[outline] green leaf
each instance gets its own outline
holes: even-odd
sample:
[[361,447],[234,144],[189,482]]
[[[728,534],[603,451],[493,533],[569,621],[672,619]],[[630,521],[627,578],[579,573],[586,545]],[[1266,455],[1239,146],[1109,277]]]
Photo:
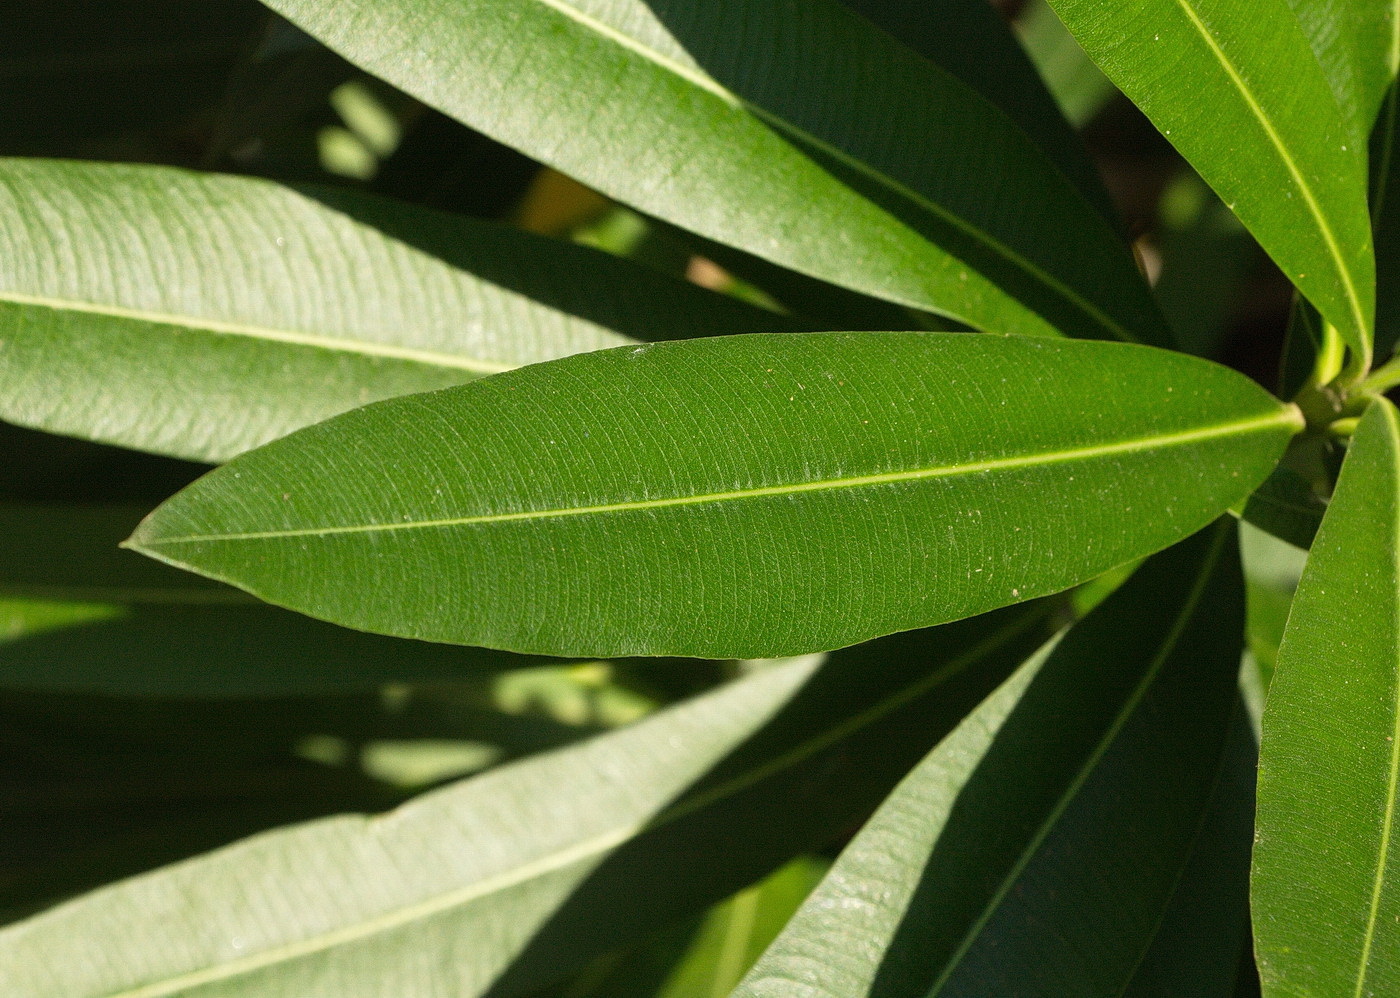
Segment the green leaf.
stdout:
[[1266,995],[1384,995],[1400,992],[1400,877],[1393,866],[1400,843],[1392,839],[1400,768],[1400,522],[1400,419],[1391,403],[1377,399],[1360,423],[1295,596],[1264,714],[1257,827],[1252,886],[1256,947]]
[[692,944],[655,994],[656,998],[725,998],[775,937],[817,884],[825,870],[825,864],[802,857],[762,882],[741,892],[711,911],[704,920]]
[[1134,345],[937,333],[860,333],[730,337],[600,352],[497,376],[455,390],[381,403],[317,426],[217,470],[158,508],[128,543],[151,556],[241,586],[265,600],[358,628],[420,638],[578,657],[669,654],[721,658],[770,657],[847,645],[875,635],[943,622],[1066,588],[1191,534],[1246,494],[1267,474],[1301,419],[1246,379],[1210,362]]
[[329,5],[317,0],[275,0],[269,5],[357,64],[484,133],[644,212],[823,280],[998,332],[1069,334],[1166,343],[1169,335],[1132,260],[1110,226],[1012,120],[966,85],[831,0],[356,0]]
[[1150,946],[1122,998],[1233,998],[1237,982],[1242,949],[1250,957],[1248,894],[1258,749],[1251,721],[1242,701],[1236,700],[1213,793],[1193,849]]
[[792,857],[820,845],[869,812],[917,759],[1045,638],[1051,605],[1036,604],[843,652],[826,665],[805,661],[772,667],[624,729],[427,794],[380,818],[344,816],[266,834],[213,854],[93,893],[0,933],[0,979],[27,998],[204,998],[323,998],[515,995],[546,985],[596,956],[701,910]]
[[[1116,226],[1117,214],[1094,164],[1033,63],[998,10],[984,0],[947,0],[932,6],[920,0],[840,0],[845,5],[881,27],[897,39],[979,93],[1015,122],[1075,185],[1083,197]],[[1080,52],[1080,60],[1097,73]],[[1054,21],[1048,9],[1042,12]],[[1032,46],[1030,56],[1038,54]]]
[[389,639],[340,628],[253,601],[242,592],[119,550],[118,544],[138,522],[145,509],[120,506],[43,506],[0,503],[0,687],[163,697],[275,696],[376,689],[391,682],[442,682],[543,662],[506,653]]
[[624,343],[633,335],[652,339],[777,328],[779,317],[590,250],[510,230],[346,193],[303,194],[264,181],[133,166],[0,159],[0,417],[22,425],[191,459],[219,461],[303,426],[380,398],[445,387],[527,363]]
[[1369,134],[1395,77],[1397,20],[1396,0],[1287,0],[1297,17],[1323,69],[1337,101],[1357,137]]
[[1017,15],[1015,26],[1028,55],[1056,100],[1063,115],[1075,128],[1081,128],[1090,122],[1118,92],[1111,81],[1097,68],[1043,0],[1029,0]]
[[1052,6],[1097,64],[1137,104],[1218,193],[1281,268],[1341,334],[1360,360],[1369,362],[1375,297],[1374,270],[1366,197],[1366,153],[1363,140],[1343,115],[1295,16],[1284,0],[1147,0],[1132,4],[1104,3],[1099,0],[1049,0]]
[[737,991],[744,998],[812,994],[891,996],[1120,995],[1142,962],[1178,886],[1214,790],[1232,710],[1244,619],[1243,594],[1232,523],[1226,520],[1149,561],[1045,655],[1027,665],[972,714],[910,774],[840,857],[828,876]]

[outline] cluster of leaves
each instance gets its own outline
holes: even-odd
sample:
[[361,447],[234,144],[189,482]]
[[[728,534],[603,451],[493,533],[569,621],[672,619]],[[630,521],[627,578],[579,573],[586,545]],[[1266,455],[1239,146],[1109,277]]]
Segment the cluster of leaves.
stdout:
[[[1397,384],[1400,12],[1394,0],[1053,0],[1023,12],[1024,47],[982,0],[265,0],[204,0],[212,28],[149,50],[124,41],[82,60],[64,49],[74,12],[6,13],[31,46],[9,67],[15,106],[39,106],[63,85],[100,95],[88,117],[131,114],[109,100],[140,65],[154,96],[119,130],[21,115],[0,168],[0,412],[28,466],[0,504],[0,666],[7,742],[34,774],[16,809],[36,845],[5,869],[0,979],[22,996],[900,995],[1379,995],[1400,993],[1400,875],[1390,865],[1400,777],[1400,415],[1383,394]],[[1296,291],[1275,393],[1218,362],[1221,272],[1150,282],[1070,121],[1121,90],[1227,206],[1200,225],[1261,246]],[[419,188],[410,135],[439,150],[458,122],[509,172],[544,163],[510,226]],[[97,443],[150,454],[130,494],[104,485],[99,505],[44,491],[46,467],[138,468]],[[201,138],[193,157],[152,124],[185,114]],[[1287,604],[1291,545],[1309,552],[1291,611]],[[244,799],[237,821],[207,820],[211,804]],[[188,753],[180,768],[149,768],[174,743]],[[305,124],[326,95],[341,123]],[[81,748],[121,746],[103,768]]]

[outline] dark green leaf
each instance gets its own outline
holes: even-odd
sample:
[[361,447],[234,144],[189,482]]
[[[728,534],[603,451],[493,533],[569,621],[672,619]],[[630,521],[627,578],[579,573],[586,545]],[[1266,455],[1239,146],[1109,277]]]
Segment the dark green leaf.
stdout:
[[1266,995],[1387,995],[1400,992],[1400,875],[1393,866],[1400,843],[1392,838],[1400,769],[1400,536],[1400,417],[1387,401],[1373,403],[1358,429],[1296,594],[1264,713],[1257,828],[1252,887],[1256,947]]
[[1395,75],[1398,22],[1395,0],[1288,0],[1298,19],[1325,73],[1337,101],[1358,137],[1369,134]]
[[515,995],[551,982],[594,957],[705,907],[860,820],[923,753],[1044,639],[1050,607],[1038,604],[853,649],[824,666],[805,661],[768,669],[613,734],[505,767],[422,797],[383,818],[344,816],[261,836],[203,858],[99,891],[0,933],[0,979],[27,998],[167,997],[323,998]]
[[1282,269],[1339,331],[1358,356],[1369,360],[1375,296],[1375,278],[1366,197],[1365,145],[1343,114],[1295,16],[1285,0],[1144,0],[1132,4],[1082,0],[1049,0],[1095,62],[1136,103],[1220,195]]
[[1026,666],[964,722],[904,781],[838,860],[826,879],[738,989],[741,996],[807,995],[1048,996],[1121,994],[1138,969],[1180,883],[1214,791],[1231,716],[1244,620],[1243,594],[1232,524],[1228,519],[1143,564],[1129,581],[1068,633],[1048,655]]
[[295,429],[376,399],[452,385],[520,365],[627,342],[630,335],[652,339],[777,328],[778,317],[588,249],[393,203],[329,191],[313,197],[262,181],[132,166],[6,160],[0,171],[0,417],[22,425],[198,460],[219,461]]
[[785,655],[846,645],[875,635],[947,621],[1068,587],[1191,534],[1246,494],[1265,477],[1301,420],[1242,376],[1206,361],[1133,345],[937,333],[860,333],[729,337],[601,352],[494,377],[458,389],[383,403],[320,425],[215,471],[158,509],[132,537],[131,545],[164,561],[239,585],[268,601],[359,628],[414,637],[577,657],[669,654],[719,658]]
[[488,135],[651,215],[821,279],[998,332],[1052,332],[1164,343],[1169,335],[1128,253],[1109,225],[1015,123],[966,85],[831,0],[360,0],[327,5],[319,0],[275,0],[270,5],[357,64]]

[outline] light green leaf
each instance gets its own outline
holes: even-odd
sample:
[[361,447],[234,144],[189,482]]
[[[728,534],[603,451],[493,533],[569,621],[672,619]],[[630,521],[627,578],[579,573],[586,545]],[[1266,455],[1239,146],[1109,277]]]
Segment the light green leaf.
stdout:
[[790,996],[1047,996],[1121,994],[1134,976],[1176,891],[1214,791],[1231,716],[1243,626],[1243,593],[1232,523],[1226,520],[1150,560],[1052,649],[1019,671],[925,759],[880,808],[736,992],[744,998]]
[[1400,418],[1391,404],[1380,399],[1371,405],[1357,432],[1295,596],[1264,714],[1252,894],[1256,947],[1266,995],[1380,996],[1400,992],[1400,888],[1394,831],[1400,764],[1400,566]]
[[266,834],[218,852],[109,887],[0,932],[0,981],[27,998],[253,998],[428,998],[526,994],[606,952],[702,909],[845,829],[876,804],[919,757],[1044,639],[1051,607],[1036,604],[861,648],[869,668],[852,659],[777,665],[609,735],[504,767],[424,796],[382,817],[343,816]]
[[1363,139],[1338,107],[1327,80],[1286,0],[1147,0],[1131,4],[1084,0],[1049,1],[1095,62],[1135,102],[1219,194],[1282,269],[1340,333],[1359,358],[1369,362],[1375,297],[1374,270],[1366,197],[1366,152]]
[[1165,343],[1169,335],[1132,260],[1110,226],[1012,120],[971,89],[832,0],[351,0],[274,0],[269,5],[358,65],[469,125],[635,208],[811,276],[997,332],[1069,334]]
[[1132,345],[944,333],[835,333],[730,337],[600,352],[358,410],[219,468],[156,510],[128,542],[143,553],[245,588],[265,600],[364,630],[574,657],[669,654],[721,658],[770,657],[847,645],[872,636],[947,621],[1068,587],[1181,539],[1245,496],[1269,471],[1301,419],[1236,372],[1180,354]]
[[258,180],[135,166],[0,159],[0,417],[22,425],[191,459],[219,461],[303,426],[380,398],[445,387],[528,363],[625,343],[632,335],[653,339],[777,328],[779,317],[584,248],[358,195],[327,191],[312,196]]

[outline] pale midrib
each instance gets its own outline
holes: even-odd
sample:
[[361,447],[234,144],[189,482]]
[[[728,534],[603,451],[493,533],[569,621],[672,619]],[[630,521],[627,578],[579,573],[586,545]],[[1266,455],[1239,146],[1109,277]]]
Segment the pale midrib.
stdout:
[[928,693],[966,669],[971,664],[1019,638],[1044,621],[1047,612],[1027,612],[1019,621],[973,646],[938,669],[874,705],[798,745],[787,752],[710,789],[683,800],[652,818],[628,823],[496,875],[352,925],[221,964],[104,996],[108,998],[166,998],[181,991],[222,981],[377,935],[473,902],[487,896],[600,855],[648,830],[655,830],[741,792],[775,774],[795,766]]
[[1272,122],[1242,76],[1188,0],[1176,1],[1205,42],[1240,94],[1250,111],[1259,123],[1292,178],[1316,224],[1342,283],[1354,324],[1354,335],[1360,347],[1366,339],[1369,326],[1354,278],[1342,255],[1339,242],[1313,191]]
[[10,291],[0,292],[0,301],[22,306],[44,308],[56,311],[98,315],[111,318],[173,326],[199,332],[239,336],[276,343],[384,358],[411,361],[436,367],[458,369],[486,375],[512,370],[516,365],[481,360],[404,346],[343,338],[213,319],[197,318],[115,305],[53,298]]
[[[915,204],[984,246],[1058,294],[1117,339],[1128,342],[1141,342],[1140,338],[1067,285],[987,232],[864,161],[851,155],[793,123],[749,102],[702,72],[678,62],[560,0],[535,0],[543,5],[714,95],[732,107],[739,108],[784,131]],[[926,303],[904,302],[914,308]]]
[[948,960],[938,979],[926,994],[926,998],[936,998],[983,931],[1032,860],[1136,711],[1172,653],[1201,600],[1229,531],[1217,528],[1216,535],[1184,604],[1161,648],[1099,742],[1076,773],[1073,779],[1028,843],[956,950]]
[[1179,432],[1064,450],[917,469],[677,497],[417,521],[302,528],[253,532],[165,537],[145,539],[139,530],[129,544],[142,549],[178,544],[260,540],[474,526],[534,520],[652,510],[722,502],[787,496],[807,493],[889,485],[1095,459],[1166,448],[1289,425],[1301,430],[1304,420],[1291,405],[1271,414]]
[[[1369,973],[1370,957],[1378,922],[1395,819],[1398,787],[1400,783],[1400,661],[1394,661],[1396,681],[1392,699],[1392,726],[1385,806],[1376,866],[1353,998],[1362,998]],[[1391,554],[1391,587],[1400,577],[1400,519],[1393,519],[1391,526],[1392,537]],[[1393,456],[1400,445],[1400,429],[1390,408],[1383,406],[1389,433],[1389,448]],[[1393,599],[1392,614],[1393,634],[1400,635],[1400,599]],[[1400,480],[1391,484],[1396,493],[1400,495]]]

